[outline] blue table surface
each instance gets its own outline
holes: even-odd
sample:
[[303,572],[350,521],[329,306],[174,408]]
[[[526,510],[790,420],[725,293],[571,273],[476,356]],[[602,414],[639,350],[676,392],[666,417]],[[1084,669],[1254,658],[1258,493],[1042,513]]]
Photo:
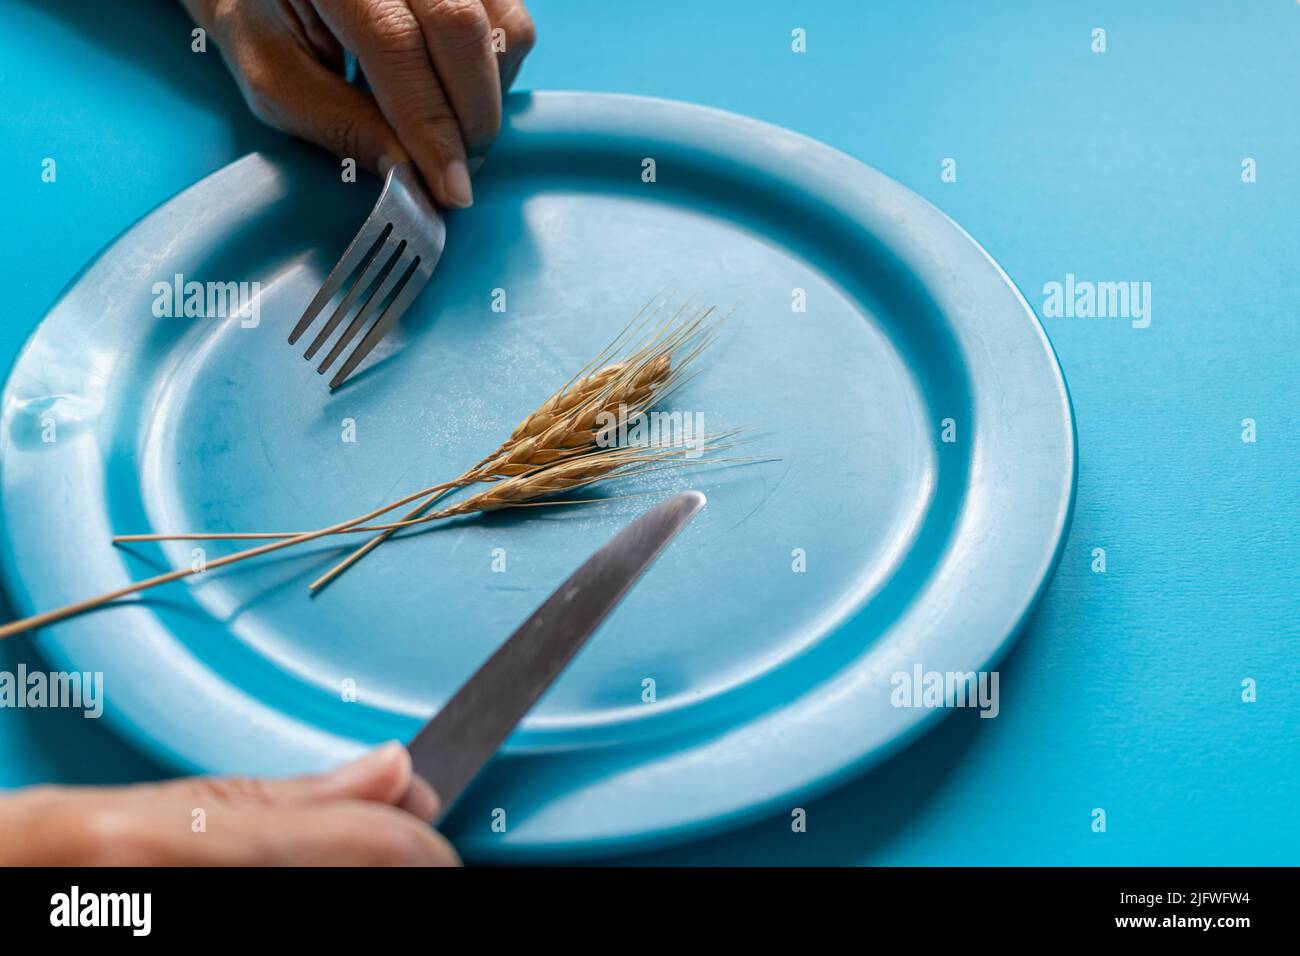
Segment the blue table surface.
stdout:
[[[581,0],[534,0],[540,43],[521,75],[519,88],[607,90],[676,98],[744,113],[818,138],[886,172],[941,207],[987,248],[1042,316],[1072,389],[1081,460],[1075,518],[1061,566],[1035,618],[1002,668],[1001,716],[989,721],[961,711],[888,763],[807,806],[808,832],[796,835],[784,815],[703,842],[636,857],[637,862],[941,864],[1300,864],[1300,497],[1295,476],[1300,454],[1297,264],[1300,260],[1300,5],[1293,0],[1120,2],[828,2],[690,0],[605,4]],[[6,366],[60,290],[99,249],[151,207],[244,153],[280,139],[249,116],[216,53],[190,53],[188,19],[167,0],[0,0],[0,247],[6,306],[0,325],[0,366]],[[165,774],[98,723],[71,712],[0,709],[0,784],[128,782]],[[1150,282],[1151,323],[1045,315],[1044,286],[1071,273],[1081,280]],[[40,665],[31,643],[21,638],[0,643],[0,671]],[[43,158],[57,159],[57,182],[41,182]],[[1092,832],[1093,808],[1107,811],[1106,833]],[[807,52],[791,51],[793,29],[806,30]],[[1094,28],[1106,30],[1106,52],[1092,52]],[[944,159],[956,159],[956,182],[940,178]],[[1243,419],[1256,421],[1256,442],[1242,441]],[[1256,681],[1257,701],[1242,701],[1243,680]],[[1106,572],[1093,571],[1095,548],[1105,548]],[[1256,182],[1243,182],[1244,160],[1254,160]]]

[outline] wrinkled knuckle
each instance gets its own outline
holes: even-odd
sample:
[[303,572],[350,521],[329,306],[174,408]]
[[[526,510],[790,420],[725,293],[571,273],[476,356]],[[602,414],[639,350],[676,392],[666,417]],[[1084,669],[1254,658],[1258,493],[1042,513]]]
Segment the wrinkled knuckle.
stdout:
[[268,782],[259,778],[241,777],[227,777],[225,778],[210,778],[202,781],[203,793],[210,799],[227,802],[247,802],[263,804],[273,803],[273,794]]
[[447,44],[455,47],[480,45],[490,37],[490,25],[486,11],[478,0],[431,0],[429,11],[433,28]]
[[444,118],[435,119],[425,125],[424,138],[433,145],[444,159],[451,157],[460,151],[463,147],[463,142],[461,130],[455,118],[450,115]]
[[[431,66],[425,46],[416,47],[390,47],[382,52],[382,73],[384,80],[388,82],[391,92],[395,92],[400,98],[409,100],[416,99],[423,95],[432,77]],[[361,66],[366,67],[366,62],[363,58]]]
[[320,133],[325,145],[341,156],[356,157],[360,151],[359,123],[355,115],[346,114],[332,118],[324,123]]
[[423,35],[418,21],[405,2],[373,4],[369,9],[365,26],[365,31],[368,42],[374,50],[387,54],[417,50],[422,52],[424,48]]
[[431,142],[439,147],[459,144],[461,140],[461,133],[457,118],[449,105],[440,99],[437,103],[423,103],[416,126],[418,134],[422,140]]

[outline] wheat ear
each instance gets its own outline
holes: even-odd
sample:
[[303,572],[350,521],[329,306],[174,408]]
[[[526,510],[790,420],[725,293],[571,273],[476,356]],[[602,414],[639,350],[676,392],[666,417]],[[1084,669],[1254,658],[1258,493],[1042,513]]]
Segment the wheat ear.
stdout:
[[[685,305],[657,331],[644,336],[628,357],[597,368],[598,362],[615,357],[620,341],[634,332],[636,319],[581,371],[581,377],[572,378],[517,425],[507,440],[456,481],[456,487],[518,476],[600,445],[613,425],[655,404],[679,379],[683,370],[709,342],[707,336],[692,349],[687,345],[699,336],[713,309],[705,309],[691,320],[681,320]],[[393,535],[390,529],[367,541],[308,585],[313,592],[325,586]],[[416,520],[433,506],[441,495],[425,499],[403,519]],[[685,358],[674,368],[673,351],[687,346]]]

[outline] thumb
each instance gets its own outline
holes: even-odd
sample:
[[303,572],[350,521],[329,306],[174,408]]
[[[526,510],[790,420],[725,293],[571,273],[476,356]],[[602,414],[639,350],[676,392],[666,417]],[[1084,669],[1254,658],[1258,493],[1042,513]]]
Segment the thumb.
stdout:
[[364,168],[381,176],[392,166],[411,159],[369,92],[351,84],[314,59],[295,56],[287,67],[283,90],[271,107],[272,116],[262,117],[278,128],[315,144],[342,158],[353,158]]
[[413,773],[409,753],[399,742],[391,741],[366,753],[359,758],[324,773],[279,780],[268,784],[274,799],[292,803],[324,802],[336,800],[361,800],[397,806],[425,820],[431,820],[437,813],[439,801],[429,784]]

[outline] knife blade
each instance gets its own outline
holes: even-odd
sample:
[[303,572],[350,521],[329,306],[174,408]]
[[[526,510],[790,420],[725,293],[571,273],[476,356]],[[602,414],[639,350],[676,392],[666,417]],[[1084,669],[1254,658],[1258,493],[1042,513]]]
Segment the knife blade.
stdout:
[[549,687],[590,636],[670,542],[707,502],[702,492],[690,491],[676,495],[638,518],[595,553],[534,612],[424,726],[408,744],[414,770],[434,788],[441,801],[440,817],[445,815],[478,772],[497,751],[513,729]]

